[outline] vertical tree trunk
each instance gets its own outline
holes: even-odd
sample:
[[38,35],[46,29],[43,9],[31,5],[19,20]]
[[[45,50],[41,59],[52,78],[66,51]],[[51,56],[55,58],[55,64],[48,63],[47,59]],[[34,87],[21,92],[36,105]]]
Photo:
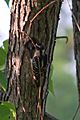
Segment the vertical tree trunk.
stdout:
[[73,14],[73,28],[74,42],[74,51],[76,63],[76,69],[77,83],[78,90],[79,100],[79,104],[73,119],[75,119],[77,113],[80,107],[80,1],[78,0],[72,0]]
[[[6,95],[4,97],[5,100],[10,100],[15,105],[16,109],[16,120],[43,120],[43,119],[47,120],[54,119],[46,114],[44,117],[45,111],[46,98],[48,83],[48,79],[49,75],[50,67],[52,60],[53,52],[55,44],[56,34],[59,17],[59,14],[61,6],[62,1],[60,0],[44,0],[46,1],[40,0],[12,0],[11,15],[10,27],[9,36],[8,59],[7,57],[7,75],[8,83]],[[34,46],[38,45],[39,44],[44,45],[47,62],[43,69],[41,67],[40,69],[42,73],[40,78],[35,80],[35,78],[32,66],[32,60],[36,51],[36,47]],[[31,46],[32,44],[35,48],[35,50],[31,47],[29,45],[29,41]],[[38,85],[35,83],[38,82]]]
[[75,16],[75,20],[73,16],[73,27],[74,41],[74,51],[76,63],[76,68],[77,82],[79,94],[79,104],[80,102],[80,30],[79,25],[80,27],[80,1],[78,0],[72,0],[73,10],[73,15]]

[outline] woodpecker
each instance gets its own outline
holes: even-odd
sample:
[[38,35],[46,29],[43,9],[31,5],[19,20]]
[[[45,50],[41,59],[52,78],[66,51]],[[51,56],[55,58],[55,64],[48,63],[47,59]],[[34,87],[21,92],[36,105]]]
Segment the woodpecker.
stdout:
[[32,65],[33,69],[34,79],[36,80],[37,86],[40,86],[42,74],[44,73],[44,69],[46,66],[46,59],[47,61],[44,47],[42,44],[36,44],[36,46],[33,58],[32,59]]
[[44,76],[42,75],[46,73],[44,72],[47,64],[47,55],[45,53],[45,48],[43,44],[39,43],[35,43],[31,40],[30,39],[27,43],[27,48],[29,51],[30,56],[31,60],[31,65],[33,73],[33,78],[36,82],[38,87],[39,85],[40,87],[41,81],[42,78],[40,77]]

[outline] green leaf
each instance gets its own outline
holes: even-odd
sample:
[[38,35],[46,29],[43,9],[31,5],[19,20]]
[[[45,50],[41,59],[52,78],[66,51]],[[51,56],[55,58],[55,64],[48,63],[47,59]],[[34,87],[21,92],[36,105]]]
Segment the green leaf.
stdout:
[[[8,102],[2,102],[0,105],[0,120],[10,120],[8,119],[13,120],[17,119],[16,118],[16,111],[15,107],[12,103]],[[4,114],[5,114],[5,115],[4,116]]]
[[7,109],[4,105],[0,105],[0,120],[9,120],[10,113],[9,109]]
[[5,0],[8,6],[9,6],[9,1],[11,0]]
[[53,95],[54,93],[54,91],[53,80],[50,80],[49,85],[49,90]]
[[8,40],[6,40],[3,42],[4,48],[4,49],[7,55],[8,49]]
[[4,72],[0,71],[0,89],[4,91],[6,91],[7,83],[6,78]]
[[52,77],[53,79],[53,73],[54,67],[52,63],[51,65],[49,78],[49,91],[53,94],[54,94],[54,90],[53,81]]
[[6,54],[3,48],[1,46],[0,49],[0,67],[3,67],[5,64]]
[[5,64],[2,66],[0,66],[0,71],[4,71],[5,69]]

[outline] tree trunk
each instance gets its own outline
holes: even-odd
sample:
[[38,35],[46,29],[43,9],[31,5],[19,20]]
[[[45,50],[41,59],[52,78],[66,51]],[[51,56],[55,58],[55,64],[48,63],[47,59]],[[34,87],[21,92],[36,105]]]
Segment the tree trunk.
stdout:
[[[9,45],[8,49],[7,66],[7,78],[8,82],[7,89],[6,93],[4,97],[4,100],[8,100],[12,102],[15,106],[16,108],[16,120],[56,120],[56,119],[45,113],[45,108],[47,96],[47,92],[49,80],[48,81],[49,76],[50,68],[53,56],[53,52],[55,44],[57,27],[59,18],[59,14],[61,7],[61,5],[62,1],[60,0],[49,0],[44,1],[40,0],[12,0],[11,15],[10,27],[9,36]],[[33,58],[40,58],[38,62],[40,66],[39,71],[35,71],[33,68],[33,64],[32,61],[36,59]],[[42,59],[42,57],[46,58],[46,62],[44,61],[45,59]],[[36,53],[37,51],[37,55],[35,55]],[[44,55],[42,55],[43,53],[44,51]],[[43,62],[43,64],[41,63],[39,62]],[[41,48],[41,49],[38,48],[42,47]],[[38,73],[38,78],[37,76]]]
[[74,41],[74,51],[76,63],[76,69],[77,81],[79,96],[79,104],[80,102],[80,28],[77,26],[80,26],[80,1],[78,0],[72,0],[73,10],[73,14],[75,17],[76,18],[73,17],[73,27]]
[[80,107],[80,1],[78,0],[72,0],[73,14],[72,12],[73,20],[73,28],[74,42],[74,51],[76,63],[76,69],[77,83],[79,98],[79,104],[76,112],[73,119],[75,119],[77,113]]

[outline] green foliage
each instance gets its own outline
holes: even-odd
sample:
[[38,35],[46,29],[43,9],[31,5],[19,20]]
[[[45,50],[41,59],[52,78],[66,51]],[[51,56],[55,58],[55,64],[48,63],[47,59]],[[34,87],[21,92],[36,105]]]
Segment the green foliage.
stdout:
[[52,63],[51,66],[49,78],[49,91],[53,94],[54,94],[54,90],[53,81],[53,68],[54,70],[53,65]]
[[2,47],[0,47],[0,69],[4,68],[5,64],[6,53]]
[[6,57],[8,50],[8,40],[5,40],[3,43],[3,47],[0,47],[0,70],[4,70],[5,69],[5,65]]
[[[4,93],[6,90],[7,84],[5,74],[5,63],[7,55],[8,49],[8,40],[5,40],[3,43],[3,47],[0,47],[0,91],[1,89]],[[16,118],[16,110],[13,104],[9,102],[2,102],[0,105],[0,120],[10,120],[8,119],[12,120],[15,120]]]
[[4,70],[5,72],[5,67],[6,57],[8,50],[8,40],[5,40],[3,43],[3,47],[0,47],[0,89],[4,91],[6,91],[6,80],[5,74]]
[[6,91],[6,87],[7,87],[6,83],[6,79],[5,75],[3,71],[0,71],[0,89],[3,89],[1,90]]
[[10,120],[8,119],[12,120],[16,120],[16,110],[13,104],[9,102],[2,102],[0,105],[0,120]]
[[5,0],[8,6],[9,6],[9,1],[11,0]]
[[3,42],[4,50],[6,53],[7,55],[8,49],[8,40],[6,40]]

